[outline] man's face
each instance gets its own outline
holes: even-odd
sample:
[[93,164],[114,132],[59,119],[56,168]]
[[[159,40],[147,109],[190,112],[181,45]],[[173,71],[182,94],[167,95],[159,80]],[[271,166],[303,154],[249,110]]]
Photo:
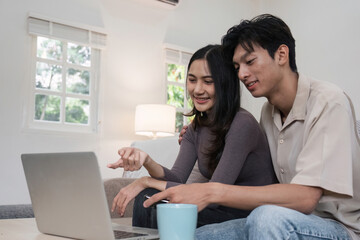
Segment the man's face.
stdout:
[[267,52],[268,51],[257,45],[253,45],[255,51],[251,52],[246,51],[241,45],[238,45],[234,51],[233,60],[234,66],[237,71],[238,77],[245,86],[254,97],[265,97],[270,98],[278,89],[278,85],[281,78],[281,72],[276,60],[277,58],[277,52],[275,52],[274,60]]

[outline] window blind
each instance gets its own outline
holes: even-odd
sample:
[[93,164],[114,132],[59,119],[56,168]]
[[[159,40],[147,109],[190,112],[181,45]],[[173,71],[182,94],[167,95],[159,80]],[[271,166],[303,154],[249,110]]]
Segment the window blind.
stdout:
[[188,62],[189,62],[192,55],[191,53],[186,52],[178,50],[171,49],[169,48],[165,48],[165,54],[166,62],[183,65],[187,66]]
[[93,48],[104,49],[106,45],[106,33],[87,29],[81,27],[73,26],[59,22],[41,18],[34,16],[28,16],[28,30],[29,34],[59,39],[93,47]]

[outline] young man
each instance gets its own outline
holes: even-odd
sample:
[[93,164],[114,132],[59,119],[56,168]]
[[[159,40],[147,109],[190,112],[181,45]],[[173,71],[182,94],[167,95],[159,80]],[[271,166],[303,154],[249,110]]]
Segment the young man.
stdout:
[[360,141],[356,131],[355,114],[350,100],[342,90],[327,82],[318,81],[298,73],[295,60],[295,41],[287,25],[280,19],[271,15],[266,14],[242,22],[229,30],[223,39],[224,52],[232,59],[239,78],[254,97],[266,97],[269,101],[263,105],[261,119],[261,124],[267,136],[273,161],[274,168],[280,183],[261,187],[233,186],[215,183],[183,185],[169,189],[154,196],[143,204],[147,206],[165,197],[172,202],[190,203],[197,204],[200,210],[212,203],[254,211],[245,219],[233,220],[219,224],[208,225],[198,229],[196,235],[197,239],[354,239],[360,239]]

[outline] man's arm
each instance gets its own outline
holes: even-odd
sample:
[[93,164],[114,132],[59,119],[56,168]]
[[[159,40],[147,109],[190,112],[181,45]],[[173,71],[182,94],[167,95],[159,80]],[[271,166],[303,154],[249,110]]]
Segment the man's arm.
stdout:
[[208,205],[213,203],[229,207],[247,210],[251,210],[262,205],[277,205],[293,209],[306,214],[310,214],[316,207],[323,191],[321,188],[294,184],[276,184],[264,186],[256,186],[252,187],[248,186],[243,186],[229,185],[218,183],[201,183],[197,184],[188,184],[170,188],[153,196],[153,197],[144,202],[144,207],[150,206],[154,203],[162,199],[168,199],[172,203],[188,203],[197,205],[200,212],[203,209]]

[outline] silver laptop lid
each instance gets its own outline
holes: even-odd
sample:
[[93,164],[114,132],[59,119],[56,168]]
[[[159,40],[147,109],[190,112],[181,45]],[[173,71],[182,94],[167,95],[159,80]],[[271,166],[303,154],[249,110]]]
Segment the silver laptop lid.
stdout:
[[30,194],[35,217],[39,231],[44,233],[82,239],[114,239],[108,207],[106,202],[104,189],[100,174],[98,163],[95,154],[91,152],[76,152],[72,153],[55,153],[25,154],[21,155],[24,170]]

